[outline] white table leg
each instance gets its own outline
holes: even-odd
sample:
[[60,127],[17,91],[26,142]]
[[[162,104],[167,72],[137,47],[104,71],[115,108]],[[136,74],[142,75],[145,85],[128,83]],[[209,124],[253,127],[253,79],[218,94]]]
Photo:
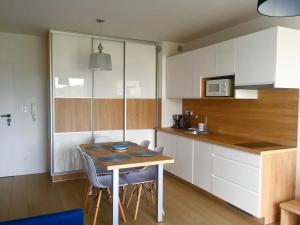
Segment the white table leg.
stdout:
[[113,203],[112,220],[112,225],[118,225],[119,223],[119,209],[118,205],[119,197],[119,169],[114,169],[113,172],[112,180],[113,188]]
[[157,222],[163,222],[163,164],[160,164],[156,167],[158,167],[157,173],[158,172],[157,192]]

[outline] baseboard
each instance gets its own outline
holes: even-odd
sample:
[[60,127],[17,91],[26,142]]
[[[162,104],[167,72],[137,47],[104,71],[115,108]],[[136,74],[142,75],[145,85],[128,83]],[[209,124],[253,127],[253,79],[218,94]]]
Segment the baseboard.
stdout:
[[53,183],[58,182],[70,180],[72,180],[86,178],[86,175],[82,172],[76,172],[72,173],[68,173],[56,175],[52,176],[52,181]]

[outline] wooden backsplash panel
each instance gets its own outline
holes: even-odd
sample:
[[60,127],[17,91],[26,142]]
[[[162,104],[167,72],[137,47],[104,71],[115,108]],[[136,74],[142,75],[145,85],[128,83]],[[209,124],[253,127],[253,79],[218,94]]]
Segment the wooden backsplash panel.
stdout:
[[91,131],[91,99],[81,98],[55,98],[55,132],[70,132]]
[[195,118],[195,115],[208,115],[208,127],[210,131],[215,132],[261,140],[287,145],[296,146],[297,140],[298,94],[298,90],[294,89],[273,89],[271,90],[260,90],[258,96],[258,100],[232,99],[183,99],[183,104],[182,106],[183,112],[188,110],[194,112],[193,116],[189,121],[192,126],[196,126],[198,122],[201,122],[203,117]]
[[153,129],[155,126],[155,108],[156,100],[154,99],[127,99],[127,129]]
[[94,99],[93,110],[94,121],[93,122],[94,130],[98,131],[103,130],[122,130],[124,127],[124,100],[122,99]]

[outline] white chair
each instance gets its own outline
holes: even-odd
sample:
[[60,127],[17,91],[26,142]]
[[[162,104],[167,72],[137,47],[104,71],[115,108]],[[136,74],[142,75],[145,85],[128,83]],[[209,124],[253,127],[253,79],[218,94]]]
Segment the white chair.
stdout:
[[95,137],[94,142],[95,143],[99,143],[112,142],[111,138],[107,136],[97,136],[99,137]]
[[[94,218],[93,221],[93,225],[96,225],[96,222],[100,205],[101,196],[103,190],[107,190],[113,186],[112,181],[112,175],[108,175],[100,176],[97,175],[96,168],[92,158],[87,154],[84,152],[82,152],[82,155],[85,161],[85,169],[87,172],[89,182],[93,189],[94,188],[97,192],[97,200]],[[122,217],[124,222],[126,223],[126,217],[120,199],[119,200],[119,206],[121,214]],[[123,187],[128,185],[126,181],[121,178],[119,178],[119,187]]]
[[149,140],[143,140],[140,144],[140,146],[145,148],[149,148],[150,142]]

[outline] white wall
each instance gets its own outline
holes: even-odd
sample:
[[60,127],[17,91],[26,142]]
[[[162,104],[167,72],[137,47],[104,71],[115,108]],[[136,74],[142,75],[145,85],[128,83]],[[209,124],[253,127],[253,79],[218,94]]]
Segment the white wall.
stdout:
[[[47,134],[48,90],[46,62],[46,42],[44,38],[34,36],[6,33],[0,33],[0,63],[8,63],[14,66],[14,75],[13,79],[14,85],[14,98],[15,102],[14,109],[14,125],[16,129],[15,135],[9,141],[16,142],[15,157],[15,174],[18,175],[40,173],[48,171],[47,160]],[[27,105],[29,110],[31,103],[37,103],[37,119],[34,123],[29,112],[23,114],[22,105]],[[11,166],[8,162],[7,166]]]
[[[251,33],[259,31],[265,29],[276,26],[280,26],[292,28],[300,30],[300,17],[286,18],[278,18],[264,17],[260,17],[249,21],[215,33],[207,36],[196,39],[185,44],[185,51],[191,50],[205,46],[234,38]],[[297,166],[296,187],[296,197],[300,198],[300,153],[298,153],[297,160]],[[298,149],[300,149],[300,113],[298,115]],[[300,111],[300,103],[299,105],[299,113]],[[300,100],[300,95],[299,98]]]
[[172,116],[174,114],[182,114],[182,99],[167,99],[165,94],[166,80],[166,61],[167,57],[173,55],[178,54],[177,49],[178,45],[182,45],[180,43],[168,42],[162,42],[161,45],[161,50],[160,59],[161,67],[162,91],[161,89],[162,93],[161,95],[162,99],[162,107],[161,112],[162,110],[161,126],[164,127],[171,127],[173,123]]

